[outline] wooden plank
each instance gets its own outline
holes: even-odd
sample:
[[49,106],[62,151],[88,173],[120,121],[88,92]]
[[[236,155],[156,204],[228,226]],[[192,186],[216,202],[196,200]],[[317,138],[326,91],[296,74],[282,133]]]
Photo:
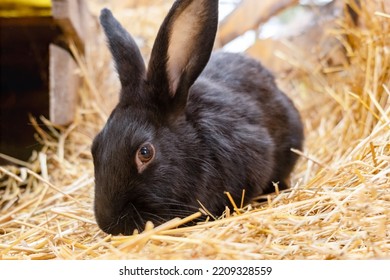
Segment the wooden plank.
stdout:
[[80,51],[84,52],[84,41],[86,37],[87,28],[88,24],[89,11],[85,0],[52,0],[52,12],[54,20],[59,24],[66,36],[73,40]]
[[63,49],[53,44],[51,44],[49,48],[50,56],[50,64],[49,68],[50,74],[50,91],[49,89],[50,101],[49,108],[50,120],[57,125],[67,125],[73,121],[76,110],[77,98],[77,92],[80,82],[80,78],[77,72],[78,69],[76,64],[70,54]]
[[[291,63],[304,60],[307,64],[317,65],[319,61],[329,66],[329,69],[333,68],[335,69],[342,65],[347,63],[347,57],[339,41],[333,36],[329,36],[328,30],[335,28],[335,19],[339,17],[342,13],[344,1],[336,0],[335,2],[307,11],[306,15],[299,17],[296,21],[289,24],[290,29],[288,33],[279,34],[278,38],[258,39],[255,44],[246,50],[246,53],[262,62],[266,67],[279,74],[288,72],[294,67]],[[281,54],[283,58],[276,56],[277,53]],[[307,17],[306,21],[303,17]]]
[[261,0],[263,1],[255,0],[243,0],[237,8],[221,22],[218,34],[217,35],[217,42],[221,47],[249,30],[257,29],[260,24],[265,22],[273,16],[277,14],[281,11],[291,6],[298,4],[300,0]]

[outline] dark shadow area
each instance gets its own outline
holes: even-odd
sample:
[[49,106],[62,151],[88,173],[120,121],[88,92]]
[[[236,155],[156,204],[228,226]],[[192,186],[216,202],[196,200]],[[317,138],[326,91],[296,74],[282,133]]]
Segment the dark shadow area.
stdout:
[[[51,17],[41,17],[39,18],[0,18],[0,37],[1,41],[0,54],[0,73],[1,79],[0,102],[0,152],[22,160],[27,160],[34,149],[39,149],[39,144],[34,137],[35,132],[29,120],[29,114],[35,117],[43,116],[48,117],[49,113],[49,45],[59,33],[58,28],[54,25]],[[0,165],[8,163],[0,158]]]

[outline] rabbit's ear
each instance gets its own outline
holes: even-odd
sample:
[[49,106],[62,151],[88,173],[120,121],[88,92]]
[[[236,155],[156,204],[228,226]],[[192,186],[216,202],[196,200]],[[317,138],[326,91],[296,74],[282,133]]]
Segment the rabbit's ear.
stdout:
[[100,21],[105,32],[111,52],[113,56],[122,87],[137,87],[145,75],[145,65],[142,56],[138,47],[133,39],[127,31],[123,27],[113,16],[110,10],[106,9],[101,10]]
[[153,47],[148,69],[147,79],[152,86],[159,90],[160,95],[158,98],[168,102],[168,107],[177,107],[168,109],[171,110],[182,109],[186,103],[189,89],[203,70],[209,60],[213,46],[218,25],[218,0],[177,0],[174,4],[164,21],[157,35],[155,43]]

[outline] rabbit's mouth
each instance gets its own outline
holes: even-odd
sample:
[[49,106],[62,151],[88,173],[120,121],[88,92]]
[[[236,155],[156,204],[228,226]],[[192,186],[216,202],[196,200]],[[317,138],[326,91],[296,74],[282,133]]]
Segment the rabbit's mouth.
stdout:
[[[120,214],[116,213],[109,213],[108,209],[95,211],[96,220],[98,225],[105,233],[115,235],[131,235],[135,233],[135,231],[142,232],[145,228],[145,226],[148,221],[152,222],[155,227],[177,217],[184,218],[198,211],[195,207],[191,207],[183,205],[179,208],[177,203],[173,209],[172,207],[172,203],[166,203],[159,205],[153,210],[150,204],[146,207],[145,205],[138,205],[133,203],[129,203],[120,212]],[[182,226],[187,226],[191,224],[186,224]]]
[[117,235],[121,234],[126,235],[132,235],[136,231],[141,232],[145,229],[145,225],[147,221],[152,221],[155,226],[164,222],[163,218],[157,214],[153,214],[159,211],[153,211],[150,206],[141,205],[130,202],[125,205],[118,211],[109,207],[95,207],[95,216],[97,223],[101,230],[108,234]]
[[116,210],[114,213],[107,208],[103,208],[95,209],[95,215],[98,226],[107,234],[117,235],[121,234],[125,235],[129,235],[133,234],[135,230],[142,231],[146,222],[143,214],[142,216],[142,211],[139,211],[139,207],[137,207],[132,203],[130,203],[118,213]]

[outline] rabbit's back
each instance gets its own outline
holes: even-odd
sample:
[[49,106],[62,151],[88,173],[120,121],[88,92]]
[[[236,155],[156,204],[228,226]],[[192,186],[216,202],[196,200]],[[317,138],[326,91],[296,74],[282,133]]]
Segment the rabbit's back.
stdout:
[[[290,99],[276,87],[273,75],[258,62],[241,54],[218,52],[212,55],[208,64],[199,78],[191,89],[187,110],[187,116],[192,119],[207,134],[205,138],[216,143],[214,148],[223,150],[223,156],[237,165],[245,164],[247,171],[247,178],[252,177],[251,184],[264,184],[263,180],[268,180],[267,189],[263,192],[272,192],[273,188],[270,182],[280,182],[280,187],[285,188],[285,179],[291,171],[297,159],[296,155],[291,152],[291,148],[302,149],[303,131],[299,114]],[[244,160],[236,160],[243,156]]]

